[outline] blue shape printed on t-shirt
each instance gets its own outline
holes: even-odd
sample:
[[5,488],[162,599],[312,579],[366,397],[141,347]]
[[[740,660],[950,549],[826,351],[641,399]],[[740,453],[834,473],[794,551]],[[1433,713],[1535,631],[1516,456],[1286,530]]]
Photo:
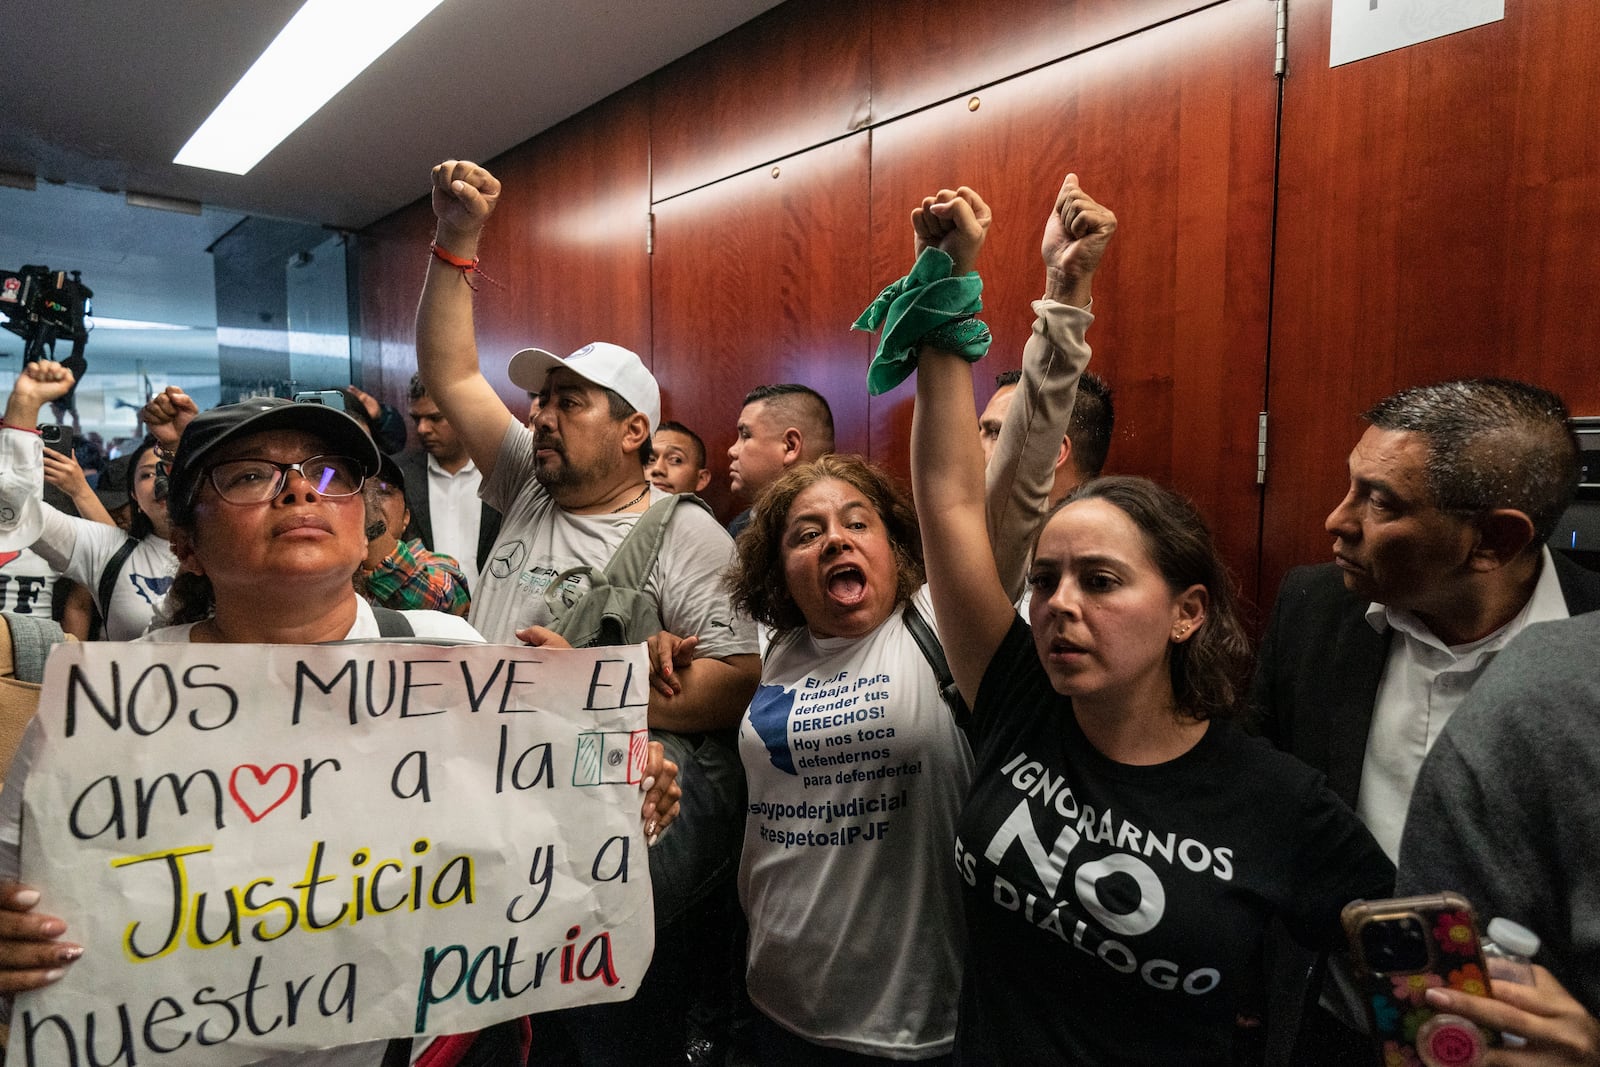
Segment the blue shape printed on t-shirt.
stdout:
[[145,601],[152,606],[157,606],[159,602],[166,594],[172,585],[173,579],[169,576],[160,576],[154,577],[136,574],[129,574],[130,579],[136,590]]
[[752,726],[767,747],[772,766],[793,776],[797,773],[788,741],[789,723],[795,700],[795,691],[779,686],[761,685],[758,689],[751,703],[749,713]]

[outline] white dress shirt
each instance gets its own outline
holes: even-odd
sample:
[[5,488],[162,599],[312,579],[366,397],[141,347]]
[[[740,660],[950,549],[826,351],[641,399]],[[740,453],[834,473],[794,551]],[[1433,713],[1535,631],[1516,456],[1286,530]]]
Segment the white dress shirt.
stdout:
[[1380,634],[1391,627],[1395,632],[1379,687],[1366,746],[1357,802],[1357,812],[1392,861],[1397,859],[1405,817],[1421,763],[1449,719],[1498,652],[1531,623],[1567,618],[1569,614],[1549,549],[1542,550],[1540,574],[1533,593],[1521,612],[1498,630],[1477,641],[1451,647],[1443,643],[1416,616],[1375,603],[1368,606],[1365,618]]
[[482,475],[470,460],[454,474],[446,471],[430,453],[427,458],[429,504],[433,551],[454,557],[460,564],[475,588],[480,562],[477,557],[482,512],[479,496]]

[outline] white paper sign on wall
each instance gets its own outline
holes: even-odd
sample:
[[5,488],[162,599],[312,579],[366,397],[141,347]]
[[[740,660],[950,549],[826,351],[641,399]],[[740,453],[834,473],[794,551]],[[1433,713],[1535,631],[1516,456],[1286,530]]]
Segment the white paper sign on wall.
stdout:
[[1330,68],[1504,19],[1505,0],[1333,0],[1330,46]]

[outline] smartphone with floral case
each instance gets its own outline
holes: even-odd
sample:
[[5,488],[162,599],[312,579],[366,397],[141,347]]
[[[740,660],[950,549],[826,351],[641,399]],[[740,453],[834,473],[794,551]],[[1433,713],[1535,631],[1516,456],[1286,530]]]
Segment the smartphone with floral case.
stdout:
[[1456,1015],[1440,1012],[1426,1002],[1425,993],[1431,987],[1443,987],[1478,995],[1489,995],[1489,982],[1477,921],[1469,902],[1456,893],[1372,901],[1352,901],[1340,915],[1351,947],[1353,968],[1366,1002],[1376,1060],[1383,1067],[1470,1067],[1480,1061],[1486,1048],[1500,1045],[1500,1035]]

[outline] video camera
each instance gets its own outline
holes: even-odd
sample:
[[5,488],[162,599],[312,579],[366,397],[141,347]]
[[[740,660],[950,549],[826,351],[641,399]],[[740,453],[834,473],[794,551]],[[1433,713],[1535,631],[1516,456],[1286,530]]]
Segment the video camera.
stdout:
[[65,337],[73,340],[72,354],[63,362],[80,382],[87,365],[83,353],[88,337],[85,317],[91,314],[92,291],[82,283],[80,271],[52,271],[44,265],[26,265],[16,272],[0,270],[0,325],[24,339],[24,363],[54,357],[56,339]]

